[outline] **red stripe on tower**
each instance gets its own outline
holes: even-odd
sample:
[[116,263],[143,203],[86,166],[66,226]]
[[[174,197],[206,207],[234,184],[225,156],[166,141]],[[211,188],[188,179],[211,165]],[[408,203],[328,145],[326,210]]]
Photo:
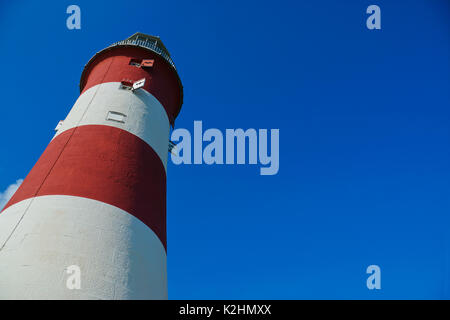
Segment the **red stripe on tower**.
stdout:
[[122,209],[139,219],[154,231],[166,248],[166,174],[163,164],[154,150],[141,139],[126,131],[114,127],[98,125],[88,125],[68,130],[55,138],[49,145],[20,187],[4,208],[28,198],[47,195],[66,195],[83,197],[100,201]]

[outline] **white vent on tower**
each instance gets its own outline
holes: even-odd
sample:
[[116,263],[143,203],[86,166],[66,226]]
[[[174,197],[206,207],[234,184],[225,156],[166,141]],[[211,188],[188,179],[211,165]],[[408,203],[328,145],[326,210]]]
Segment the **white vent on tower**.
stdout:
[[107,115],[107,116],[106,120],[118,122],[123,123],[125,123],[126,117],[126,115],[122,113],[113,111],[109,111]]
[[137,81],[133,83],[132,91],[133,91],[137,90],[141,88],[145,85],[145,78],[138,80]]

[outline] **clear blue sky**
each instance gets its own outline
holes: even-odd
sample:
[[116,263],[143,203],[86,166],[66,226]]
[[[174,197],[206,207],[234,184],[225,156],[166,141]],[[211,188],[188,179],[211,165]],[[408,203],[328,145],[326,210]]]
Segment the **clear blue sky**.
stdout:
[[[305,1],[140,1],[4,1],[0,2],[1,70],[1,125],[0,190],[25,177],[47,145],[59,120],[64,119],[78,96],[78,84],[83,67],[95,52],[138,31],[160,36],[171,53],[184,85],[185,100],[175,127],[192,128],[194,120],[202,120],[204,128],[280,128],[280,172],[274,176],[259,176],[259,166],[168,165],[168,257],[169,299],[248,299],[355,298],[359,299],[400,298],[450,298],[449,144],[450,140],[450,6],[447,0]],[[380,265],[382,290],[372,292],[366,288],[366,267],[372,264]],[[382,30],[371,31],[366,28],[366,9],[371,3],[381,7]],[[81,30],[67,30],[66,9],[69,4],[79,4],[82,15]]]

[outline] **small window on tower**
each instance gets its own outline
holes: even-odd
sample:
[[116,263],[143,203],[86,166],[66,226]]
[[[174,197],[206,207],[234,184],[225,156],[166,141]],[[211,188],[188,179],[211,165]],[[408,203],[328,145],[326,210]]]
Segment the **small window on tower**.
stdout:
[[120,89],[127,90],[131,90],[133,85],[133,81],[129,79],[123,79],[121,82]]
[[141,66],[143,68],[149,68],[153,67],[154,63],[154,60],[152,59],[144,59],[143,61],[142,59]]
[[109,111],[107,115],[107,116],[106,120],[123,123],[125,123],[126,117],[126,115],[122,113],[113,111]]
[[141,65],[141,59],[131,59],[129,63],[129,65],[136,66],[136,67],[140,67]]
[[121,84],[120,89],[127,90],[131,90],[132,88],[133,87],[123,84]]

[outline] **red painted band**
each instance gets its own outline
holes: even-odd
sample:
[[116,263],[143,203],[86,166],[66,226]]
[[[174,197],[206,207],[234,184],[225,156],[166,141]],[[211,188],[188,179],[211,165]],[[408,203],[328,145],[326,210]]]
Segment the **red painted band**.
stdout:
[[[99,84],[109,82],[120,82],[125,79],[129,79],[135,81],[146,78],[144,89],[156,97],[165,109],[170,122],[173,126],[175,119],[180,111],[182,103],[182,88],[175,70],[170,66],[166,60],[157,54],[151,51],[137,47],[122,47],[118,46],[101,52],[91,61],[83,72],[80,85],[81,91],[83,92],[92,87]],[[146,59],[153,59],[155,64],[150,68],[142,68],[130,64],[131,59],[139,60]]]
[[37,196],[52,195],[68,195],[94,199],[117,207],[131,214],[140,220],[153,230],[166,248],[166,174],[163,164],[155,151],[144,141],[131,133],[115,127],[98,125],[87,125],[71,129],[60,134],[49,145],[17,191],[7,204],[4,209],[20,201]]

